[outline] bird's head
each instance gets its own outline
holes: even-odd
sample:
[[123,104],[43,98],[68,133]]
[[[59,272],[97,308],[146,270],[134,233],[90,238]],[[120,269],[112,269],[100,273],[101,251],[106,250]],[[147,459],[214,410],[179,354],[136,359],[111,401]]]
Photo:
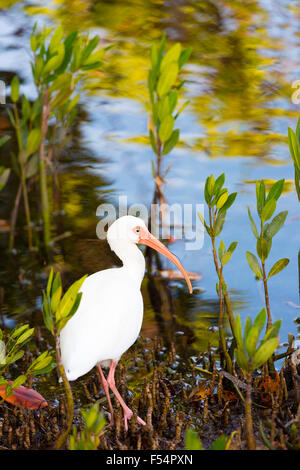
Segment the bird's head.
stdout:
[[128,215],[118,218],[109,228],[107,234],[107,240],[112,250],[116,252],[115,247],[121,243],[143,244],[154,249],[172,261],[182,273],[188,285],[190,293],[192,293],[192,286],[186,271],[176,256],[168,250],[168,248],[152,235],[147,228],[144,221],[140,218]]

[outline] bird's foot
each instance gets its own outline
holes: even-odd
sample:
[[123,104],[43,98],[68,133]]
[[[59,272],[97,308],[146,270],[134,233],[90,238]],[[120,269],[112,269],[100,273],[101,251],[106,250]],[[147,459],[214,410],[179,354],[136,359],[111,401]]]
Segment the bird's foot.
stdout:
[[[124,410],[124,426],[126,431],[128,431],[128,420],[130,420],[132,418],[133,414],[132,410],[128,409],[129,410]],[[138,416],[137,415],[137,420],[138,424],[145,426],[146,424],[147,423],[143,420]]]
[[137,418],[137,422],[142,425],[145,426],[146,424],[147,423],[138,416]]

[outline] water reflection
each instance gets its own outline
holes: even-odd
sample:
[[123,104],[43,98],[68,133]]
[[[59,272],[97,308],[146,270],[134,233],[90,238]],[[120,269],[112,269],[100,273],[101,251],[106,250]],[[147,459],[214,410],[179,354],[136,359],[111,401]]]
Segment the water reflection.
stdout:
[[[71,237],[63,238],[56,243],[52,262],[62,270],[65,282],[69,282],[87,272],[91,273],[118,263],[105,242],[95,241],[96,208],[103,201],[115,202],[115,196],[126,193],[130,202],[142,202],[149,205],[153,198],[154,183],[151,177],[152,152],[147,142],[147,95],[146,78],[149,65],[148,46],[165,31],[169,41],[179,41],[194,48],[185,76],[186,82],[183,99],[190,98],[191,104],[179,121],[182,139],[178,147],[163,163],[162,173],[172,163],[163,193],[167,202],[201,202],[204,178],[209,172],[220,173],[225,169],[232,190],[239,190],[240,194],[223,237],[239,240],[240,245],[225,276],[232,281],[234,309],[239,311],[249,306],[251,314],[257,313],[261,300],[257,284],[245,264],[244,251],[250,248],[246,205],[254,203],[254,187],[243,183],[262,177],[277,179],[283,176],[289,179],[293,177],[286,145],[286,128],[299,111],[290,101],[291,67],[283,67],[286,51],[290,49],[293,30],[290,25],[290,15],[297,20],[298,10],[285,17],[285,2],[281,1],[280,20],[283,26],[281,37],[274,35],[272,22],[277,13],[268,11],[261,1],[212,1],[196,2],[191,0],[115,1],[64,0],[44,2],[42,7],[32,2],[7,0],[1,3],[0,18],[17,16],[19,35],[11,34],[10,42],[3,44],[1,54],[8,60],[2,61],[0,77],[9,81],[18,64],[11,65],[10,58],[28,42],[31,27],[36,18],[43,22],[63,23],[67,33],[74,29],[100,33],[104,44],[114,43],[103,73],[94,75],[92,85],[87,93],[89,97],[82,100],[79,116],[72,130],[70,143],[63,153],[59,173],[60,196],[57,200],[55,222],[58,234],[70,233]],[[201,253],[186,253],[180,243],[173,248],[188,269],[203,273],[203,280],[199,284],[204,291],[190,298],[183,284],[158,280],[150,270],[142,285],[145,302],[145,320],[143,330],[145,336],[163,336],[168,343],[175,337],[184,349],[189,344],[194,352],[216,342],[212,327],[216,322],[218,306],[215,290],[215,274],[211,266],[210,249],[205,245]],[[17,247],[19,254],[13,260],[4,255],[1,265],[1,285],[4,292],[1,311],[5,317],[33,315],[40,306],[40,294],[45,278],[45,268],[40,269],[40,258],[26,255],[21,240]],[[285,300],[298,301],[296,256],[299,246],[296,225],[286,229],[274,249],[274,257],[283,250],[292,260],[281,281],[273,280],[274,317],[286,315],[286,333],[293,328],[293,313],[283,309]],[[11,211],[16,181],[12,178],[1,198],[0,218],[7,220]],[[292,192],[285,195],[282,210],[288,206],[292,218],[297,212],[296,198]],[[291,63],[294,75],[300,71],[296,43]],[[28,70],[17,70],[24,80],[24,90],[31,90]],[[1,109],[0,130],[7,130],[6,112]],[[3,254],[7,245],[7,235],[0,234],[0,245]],[[7,164],[10,155],[1,152],[1,163]],[[25,223],[21,216],[20,228]]]

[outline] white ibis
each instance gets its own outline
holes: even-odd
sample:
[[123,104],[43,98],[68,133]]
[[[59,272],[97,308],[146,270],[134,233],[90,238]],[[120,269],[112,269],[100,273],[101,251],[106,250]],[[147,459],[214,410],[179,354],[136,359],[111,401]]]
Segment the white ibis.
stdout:
[[[125,429],[129,428],[126,421],[131,418],[133,413],[125,403],[116,387],[114,377],[116,366],[124,352],[129,349],[136,340],[140,332],[143,316],[143,301],[140,289],[145,269],[145,259],[137,244],[144,244],[156,250],[171,260],[183,274],[191,294],[192,290],[191,283],[185,270],[177,258],[159,241],[149,232],[143,220],[132,216],[125,216],[116,220],[109,228],[107,234],[107,240],[111,248],[123,262],[123,267],[109,269],[94,273],[86,278],[81,288],[82,296],[79,308],[63,329],[60,336],[62,361],[69,380],[74,380],[90,371],[93,367],[97,366],[103,387],[108,401],[110,412],[110,422],[113,423],[113,410],[109,393],[109,387],[123,408]],[[109,372],[106,380],[101,367],[109,367]],[[138,417],[138,423],[145,425],[144,421]]]

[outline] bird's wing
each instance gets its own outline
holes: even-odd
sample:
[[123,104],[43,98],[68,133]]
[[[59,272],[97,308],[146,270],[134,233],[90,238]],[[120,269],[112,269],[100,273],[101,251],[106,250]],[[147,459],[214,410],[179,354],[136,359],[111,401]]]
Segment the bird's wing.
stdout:
[[139,290],[133,287],[131,282],[124,274],[121,268],[102,271],[89,276],[84,282],[80,290],[82,294],[81,302],[77,311],[61,332],[61,350],[63,363],[66,369],[79,371],[86,369],[85,373],[93,367],[97,361],[117,358],[127,350],[136,339],[141,326],[143,309],[141,294]]

